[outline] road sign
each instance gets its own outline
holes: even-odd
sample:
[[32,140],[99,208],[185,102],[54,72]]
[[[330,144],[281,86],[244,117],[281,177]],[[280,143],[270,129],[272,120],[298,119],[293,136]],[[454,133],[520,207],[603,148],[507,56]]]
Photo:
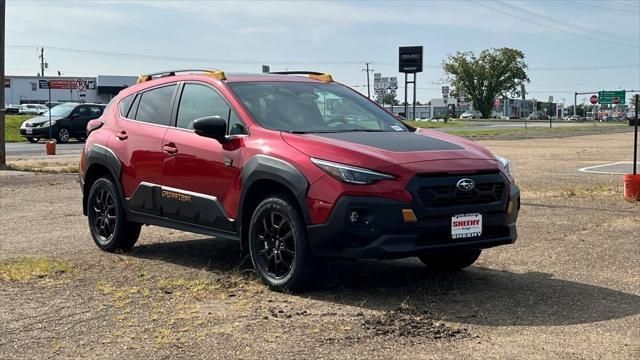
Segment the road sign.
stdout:
[[76,86],[77,90],[82,91],[86,90],[86,84],[84,80],[85,79],[77,78],[76,81]]
[[590,103],[594,105],[598,103],[598,96],[596,95],[592,95],[590,98]]
[[621,104],[625,104],[626,92],[625,90],[604,91],[604,90],[598,92],[599,102],[601,104],[615,104],[614,102],[614,98],[618,98],[618,103]]
[[612,101],[614,105],[615,103],[615,105],[619,104],[620,101],[618,97],[614,97]]
[[399,72],[404,73],[415,73],[422,72],[423,64],[423,46],[411,46],[409,47],[399,47]]

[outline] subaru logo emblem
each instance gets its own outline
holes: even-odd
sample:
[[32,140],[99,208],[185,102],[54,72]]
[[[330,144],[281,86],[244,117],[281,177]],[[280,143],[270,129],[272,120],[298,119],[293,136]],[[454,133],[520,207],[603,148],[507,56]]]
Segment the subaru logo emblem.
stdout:
[[470,191],[474,189],[475,187],[475,182],[472,180],[467,178],[463,178],[458,181],[456,185],[457,188],[463,191]]

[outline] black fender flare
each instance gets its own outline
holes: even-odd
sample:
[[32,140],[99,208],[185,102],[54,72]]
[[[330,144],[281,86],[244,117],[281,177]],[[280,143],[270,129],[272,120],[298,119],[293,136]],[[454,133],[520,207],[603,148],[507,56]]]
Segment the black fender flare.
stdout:
[[242,183],[242,187],[237,217],[236,221],[238,226],[242,226],[245,199],[247,192],[255,182],[262,180],[270,180],[279,183],[289,189],[294,196],[302,212],[303,218],[306,224],[310,224],[311,220],[310,213],[306,202],[306,198],[309,187],[309,183],[307,179],[298,169],[288,162],[284,160],[265,155],[256,155],[248,161],[241,171]]
[[96,165],[100,165],[108,169],[115,182],[121,198],[124,200],[123,190],[119,180],[121,173],[121,164],[114,152],[110,149],[104,146],[96,144],[93,144],[85,154],[86,167],[87,171],[82,176],[81,180],[83,191],[83,214],[87,216],[87,200],[89,189],[85,189],[85,179],[92,166]]

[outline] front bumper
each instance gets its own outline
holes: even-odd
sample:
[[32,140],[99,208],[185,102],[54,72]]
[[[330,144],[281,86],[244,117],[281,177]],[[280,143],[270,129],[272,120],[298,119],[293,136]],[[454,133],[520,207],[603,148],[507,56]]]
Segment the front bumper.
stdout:
[[[319,225],[308,225],[307,230],[310,245],[313,253],[320,256],[344,258],[400,258],[432,253],[486,248],[513,243],[517,238],[516,223],[520,206],[520,194],[518,186],[512,185],[505,206],[499,212],[492,206],[476,205],[462,209],[451,209],[446,215],[441,212],[436,216],[431,216],[407,203],[383,198],[350,196],[341,198],[337,203],[327,223]],[[451,216],[466,213],[481,213],[483,217],[483,231],[480,237],[461,239],[452,239],[450,234]],[[405,222],[402,215],[402,209],[412,208],[417,216],[417,222]],[[358,211],[358,221],[354,223],[351,219],[352,211]]]
[[[48,138],[49,136],[49,127],[21,127],[20,130],[20,135],[24,137],[29,137]],[[54,129],[53,127],[51,130],[51,134],[55,134]],[[28,129],[32,131],[29,133]]]

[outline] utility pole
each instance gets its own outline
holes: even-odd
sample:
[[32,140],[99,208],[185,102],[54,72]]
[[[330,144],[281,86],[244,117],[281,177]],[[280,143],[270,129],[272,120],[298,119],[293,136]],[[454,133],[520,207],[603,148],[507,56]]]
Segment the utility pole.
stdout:
[[43,79],[45,75],[44,73],[46,62],[45,64],[44,53],[44,47],[41,47],[40,52],[39,58],[40,60],[40,64],[41,70],[40,74]]
[[365,62],[366,68],[367,69],[362,69],[362,71],[366,71],[367,79],[367,90],[368,98],[370,98],[370,72],[372,72],[375,70],[373,69],[369,69],[370,62]]
[[4,104],[5,98],[5,89],[4,85],[5,79],[5,30],[5,0],[0,0],[0,72],[0,84],[0,98],[3,102],[0,108],[0,170],[6,167],[5,138],[5,108]]

